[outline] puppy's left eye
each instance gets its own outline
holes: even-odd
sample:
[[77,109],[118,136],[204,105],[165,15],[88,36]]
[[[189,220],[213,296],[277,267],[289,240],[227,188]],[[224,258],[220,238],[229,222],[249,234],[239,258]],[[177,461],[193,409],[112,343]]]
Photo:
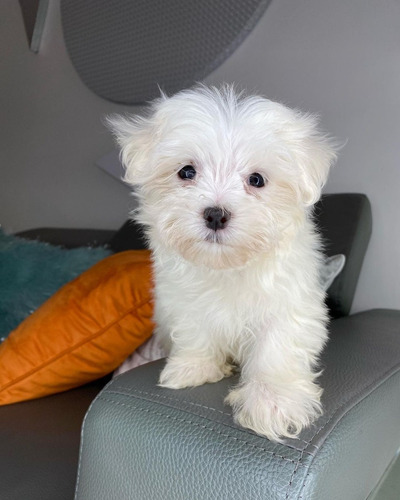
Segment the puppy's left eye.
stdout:
[[182,168],[182,169],[178,171],[178,176],[183,180],[192,180],[196,176],[196,172],[195,168],[191,165],[187,165]]
[[261,174],[257,173],[254,173],[250,175],[248,179],[248,183],[249,185],[254,187],[259,188],[263,187],[265,184],[265,180],[263,176]]

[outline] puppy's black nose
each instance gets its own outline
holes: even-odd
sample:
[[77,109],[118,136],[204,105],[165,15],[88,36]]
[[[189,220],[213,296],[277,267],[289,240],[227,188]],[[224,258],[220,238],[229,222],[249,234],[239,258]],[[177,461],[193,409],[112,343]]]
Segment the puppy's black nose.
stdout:
[[225,228],[229,221],[231,217],[231,213],[230,212],[219,207],[209,207],[204,210],[203,216],[207,227],[215,231]]

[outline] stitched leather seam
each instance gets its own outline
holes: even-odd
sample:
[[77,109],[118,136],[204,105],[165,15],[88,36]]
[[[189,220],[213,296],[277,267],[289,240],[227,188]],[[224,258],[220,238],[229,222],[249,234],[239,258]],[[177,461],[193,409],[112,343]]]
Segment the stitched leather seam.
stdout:
[[304,450],[303,450],[295,466],[286,489],[286,491],[285,500],[287,500],[289,499],[289,495],[290,489],[292,485],[294,478],[294,477],[297,472],[300,465],[302,465],[301,462],[303,458],[304,452]]
[[[182,419],[178,419],[174,417],[159,413],[110,400],[100,397],[99,399],[115,404],[134,408],[140,411],[145,411],[178,421],[182,421],[211,431],[223,436],[230,438],[243,443],[253,448],[258,449],[277,457],[295,464],[291,477],[287,486],[285,500],[288,500],[294,477],[299,467],[309,468],[311,466],[307,466],[302,463],[304,453],[310,453],[305,451],[306,446],[309,445],[314,446],[318,452],[320,448],[310,442],[317,437],[332,420],[335,416],[338,410],[345,407],[351,400],[353,400],[363,393],[369,391],[364,397],[349,408],[346,413],[352,409],[356,405],[371,394],[371,388],[376,389],[399,371],[400,364],[381,375],[379,382],[375,381],[360,390],[349,399],[341,403],[332,410],[329,419],[320,427],[319,427],[311,437],[309,441],[301,440],[305,445],[303,449],[299,450],[301,453],[298,460],[292,460],[255,445],[249,443],[228,434],[224,434],[209,427],[198,424]],[[146,394],[153,397],[158,397],[187,403],[196,406],[196,403],[186,401],[146,392],[132,389],[132,392],[136,392]],[[199,404],[198,406],[221,413],[225,413],[214,408],[206,407]],[[299,498],[302,498],[302,492],[305,486],[306,476],[303,481]],[[117,387],[126,392],[126,387]]]
[[110,399],[100,396],[95,400],[101,400],[113,404],[137,410],[143,412],[152,414],[166,418],[177,422],[190,424],[195,427],[201,428],[212,432],[223,437],[229,438],[246,445],[248,447],[262,451],[272,456],[279,458],[284,461],[303,467],[307,467],[303,464],[302,464],[297,460],[290,459],[281,455],[279,455],[266,449],[248,442],[226,433],[221,432],[211,427],[199,424],[192,421],[181,418],[174,417],[174,416],[148,409],[143,408],[130,404],[124,403]]
[[[310,476],[311,472],[309,471],[306,475],[303,481],[303,483],[300,490],[300,497],[299,495],[298,500],[303,500],[304,497],[303,496],[304,489],[308,478]],[[311,465],[311,463],[309,468],[310,470]]]
[[387,371],[380,377],[379,381],[375,381],[360,390],[350,398],[333,409],[329,418],[319,429],[316,429],[316,431],[310,439],[310,442],[319,435],[324,428],[328,425],[335,416],[337,410],[344,408],[350,401],[355,400],[358,396],[364,392],[366,392],[362,399],[355,401],[347,410],[342,416],[342,417],[363,400],[369,396],[372,392],[386,382],[390,378],[398,372],[400,368],[400,364],[399,364]]
[[[396,365],[379,377],[379,381],[375,381],[360,390],[350,398],[336,406],[331,412],[330,416],[326,422],[318,428],[308,441],[297,439],[306,445],[303,449],[299,450],[301,453],[297,461],[278,455],[263,448],[251,444],[230,435],[221,433],[209,427],[198,424],[185,420],[181,421],[204,428],[246,444],[251,447],[259,449],[265,452],[282,459],[294,463],[295,467],[291,475],[286,491],[285,499],[288,500],[294,477],[299,467],[304,467],[310,469],[311,464],[307,466],[301,463],[303,459],[304,453],[310,453],[305,451],[306,446],[313,446],[318,452],[320,448],[310,442],[317,437],[334,418],[338,410],[346,407],[350,401],[356,399],[361,393],[368,392],[364,397],[348,408],[346,412],[342,417],[358,404],[368,397],[371,393],[399,371],[400,365]],[[191,405],[202,407],[208,410],[212,410],[228,416],[230,415],[214,408],[205,406],[191,402],[147,392],[134,389],[127,389],[126,387],[116,386],[123,391],[135,392],[153,397],[161,398],[178,402],[184,402]],[[130,406],[141,411],[147,411],[179,421],[179,419],[161,413],[153,412],[122,403],[116,402],[102,398],[98,398],[109,402],[129,407]],[[303,498],[303,493],[307,477],[309,476],[310,472],[304,477],[298,499]]]
[[[316,430],[316,433],[311,437],[310,441],[316,437],[330,422],[335,416],[336,411],[343,407],[347,404],[353,399],[353,400],[363,392],[369,390],[369,391],[364,397],[357,401],[350,407],[347,410],[340,418],[338,422],[348,413],[356,406],[362,402],[368,397],[377,389],[389,380],[394,376],[398,374],[400,369],[400,364],[399,364],[384,373],[380,378],[378,383],[375,381],[356,393],[353,397],[348,400],[334,409],[330,417],[323,426]],[[310,471],[304,478],[299,494],[298,499],[299,500],[303,498],[303,493],[305,486],[307,478],[310,474]],[[308,466],[309,472],[312,464],[316,457],[314,454],[312,461]],[[321,447],[317,448],[317,452],[320,451]],[[291,487],[290,483],[288,487]],[[299,461],[302,457],[301,455]]]
[[[139,398],[152,403],[158,403],[144,397],[136,396],[130,392],[136,392],[156,397],[159,396],[166,399],[170,399],[173,401],[195,405],[217,412],[221,413],[230,417],[232,417],[232,415],[221,411],[214,408],[210,407],[184,400],[164,396],[145,392],[140,390],[132,389],[131,390],[124,387],[116,386],[123,390],[123,392],[119,392],[115,390],[108,390],[107,392],[110,394],[115,394],[127,397]],[[287,447],[303,454],[305,453],[312,456],[313,456],[311,452],[305,450],[305,446],[302,450],[292,445],[286,444],[282,444]],[[230,424],[223,422],[217,422],[228,427],[235,429]],[[177,410],[187,412],[189,412],[183,408],[178,407]],[[193,414],[201,418],[208,418],[196,413]],[[302,441],[305,443],[307,441]],[[128,394],[126,391],[128,390]]]
[[[150,393],[145,391],[142,391],[137,389],[124,387],[116,385],[111,388],[115,388],[125,392],[121,393],[111,390],[107,392],[111,393],[114,392],[123,395],[127,395],[126,392],[130,393],[136,393],[141,394],[147,396],[169,400],[174,402],[183,403],[197,407],[199,407],[216,412],[229,417],[232,417],[232,414],[211,407],[177,398],[170,397],[159,394]],[[300,449],[293,446],[285,445],[302,453],[306,453],[312,455],[312,452],[305,451],[305,447]],[[312,446],[318,448],[314,445],[300,438],[296,438],[297,441],[302,441],[305,445]]]
[[[363,392],[376,385],[376,381],[371,383],[371,384],[360,390],[348,400],[341,403],[333,409],[329,418],[321,427],[316,429],[315,433],[310,437],[309,441],[303,440],[299,438],[297,440],[302,442],[319,450],[319,448],[315,444],[311,444],[311,441],[316,438],[335,416],[337,410],[346,406],[350,401],[358,396]],[[232,416],[229,414],[217,409],[188,401],[147,392],[120,386],[115,387],[124,391],[132,392],[165,399],[178,402],[183,402],[190,405],[197,406],[220,413],[227,416]],[[377,388],[387,380],[389,374],[393,371],[392,376],[400,369],[400,364],[395,367],[382,374],[380,382],[374,387]],[[304,451],[306,447],[297,450],[299,451],[311,454],[310,452]],[[370,393],[370,392],[364,396],[367,397]],[[356,404],[361,401],[360,399]],[[107,391],[111,393],[113,391]]]
[[214,411],[223,415],[231,417],[231,414],[215,409],[216,408],[206,406],[201,404],[188,401],[177,398],[170,397],[159,394],[150,393],[145,391],[137,390],[139,389],[128,388],[120,386],[115,386],[115,388],[120,390],[127,391],[130,393],[135,393],[142,394],[148,396],[160,398],[176,402],[182,402],[196,407],[200,407],[205,409]]

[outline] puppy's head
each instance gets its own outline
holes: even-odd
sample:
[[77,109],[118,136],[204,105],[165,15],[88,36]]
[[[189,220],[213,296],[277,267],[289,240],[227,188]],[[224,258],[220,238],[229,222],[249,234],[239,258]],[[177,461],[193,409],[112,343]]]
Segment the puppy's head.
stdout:
[[146,117],[115,117],[108,120],[121,148],[121,157],[126,170],[125,180],[136,188],[139,204],[137,219],[145,225],[153,248],[174,251],[193,263],[213,268],[241,267],[259,254],[273,251],[290,241],[301,227],[307,208],[318,200],[335,155],[327,139],[318,133],[315,118],[260,97],[246,97],[236,93],[230,85],[220,89],[201,87],[181,92],[170,98],[163,95],[153,103]]

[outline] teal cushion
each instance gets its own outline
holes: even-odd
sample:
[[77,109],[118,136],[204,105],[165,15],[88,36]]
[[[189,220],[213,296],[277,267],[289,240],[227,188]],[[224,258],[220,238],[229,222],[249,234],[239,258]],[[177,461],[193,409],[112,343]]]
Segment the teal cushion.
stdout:
[[0,342],[30,314],[34,311],[63,285],[75,278],[97,262],[111,254],[111,251],[103,247],[96,248],[84,247],[73,249],[66,249],[37,241],[32,241],[5,234],[0,227]]

